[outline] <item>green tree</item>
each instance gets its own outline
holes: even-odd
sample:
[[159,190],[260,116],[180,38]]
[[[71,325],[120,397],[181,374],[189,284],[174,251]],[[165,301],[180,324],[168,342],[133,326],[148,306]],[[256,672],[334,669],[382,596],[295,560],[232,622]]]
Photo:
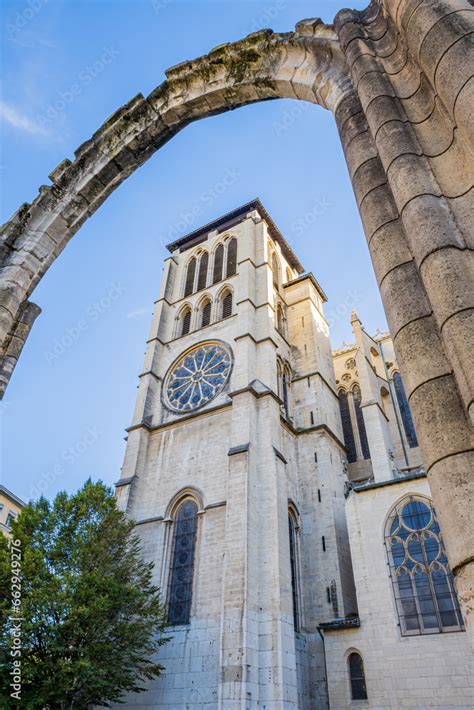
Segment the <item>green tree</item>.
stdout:
[[[0,536],[0,707],[56,710],[70,708],[79,710],[93,704],[107,707],[112,702],[119,702],[126,691],[142,692],[143,683],[160,675],[163,669],[152,656],[165,641],[165,615],[158,588],[152,584],[152,564],[145,563],[140,556],[140,543],[133,524],[117,507],[112,491],[101,483],[94,483],[89,480],[75,495],[69,496],[64,492],[58,494],[52,504],[43,497],[25,507],[12,527],[12,541]],[[12,548],[21,550],[21,569],[18,580],[21,584],[21,701],[12,697],[12,671],[16,646],[14,628],[17,615],[12,613],[12,560],[17,558]]]

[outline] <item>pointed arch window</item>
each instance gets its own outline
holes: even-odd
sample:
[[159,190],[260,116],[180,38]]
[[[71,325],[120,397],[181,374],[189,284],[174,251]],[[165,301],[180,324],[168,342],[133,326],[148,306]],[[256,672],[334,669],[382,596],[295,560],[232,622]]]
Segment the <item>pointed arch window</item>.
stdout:
[[196,261],[195,257],[192,257],[188,264],[187,269],[186,276],[184,293],[184,297],[185,297],[193,293],[194,289],[194,285],[196,268]]
[[227,249],[227,256],[226,275],[226,279],[236,274],[237,264],[237,238],[233,238],[228,242]]
[[418,447],[418,443],[413,421],[411,412],[400,373],[395,372],[393,376],[393,381],[398,403],[407,440],[410,448]]
[[284,313],[281,304],[279,304],[277,308],[277,329],[280,334],[284,336]]
[[213,281],[214,284],[222,280],[223,276],[223,269],[224,249],[223,245],[219,244],[215,251],[214,256]]
[[366,685],[363,660],[360,654],[356,652],[351,652],[348,658],[348,661],[352,700],[368,700]]
[[194,559],[196,541],[198,508],[196,502],[191,499],[186,499],[177,510],[173,527],[173,535],[171,555],[171,561],[168,594],[168,623],[172,625],[184,625],[189,624],[192,598]]
[[294,626],[295,632],[299,632],[300,628],[299,598],[298,577],[297,527],[295,517],[290,509],[288,516],[289,528],[290,562],[291,572],[292,596],[293,610]]
[[290,269],[288,267],[286,270],[286,282],[290,282],[291,281],[293,277],[292,278],[292,273]]
[[395,601],[402,635],[415,635],[464,630],[463,622],[451,572],[449,568],[442,538],[434,507],[429,499],[415,496],[407,496],[392,509],[387,522],[385,540],[389,561]]
[[361,407],[361,391],[359,386],[355,385],[352,390],[354,406],[359,434],[359,436],[362,452],[364,459],[370,459],[370,452],[367,435],[363,413]]
[[277,254],[273,251],[271,259],[271,264],[273,281],[274,287],[275,285],[278,289],[279,283],[279,263]]
[[351,463],[355,462],[357,458],[355,442],[351,416],[348,397],[347,393],[341,389],[338,394],[341,419],[343,431],[344,442],[347,452],[348,462]]
[[180,335],[182,336],[187,334],[190,332],[191,320],[191,308],[186,308],[183,312],[181,316],[180,325]]
[[205,288],[207,284],[208,262],[209,257],[207,252],[204,252],[201,257],[199,263],[198,279],[197,288],[198,291]]
[[201,327],[204,327],[210,324],[211,318],[211,302],[210,300],[206,300],[203,305],[201,311]]
[[228,291],[222,300],[222,318],[224,319],[232,315],[233,301],[233,297],[232,292]]

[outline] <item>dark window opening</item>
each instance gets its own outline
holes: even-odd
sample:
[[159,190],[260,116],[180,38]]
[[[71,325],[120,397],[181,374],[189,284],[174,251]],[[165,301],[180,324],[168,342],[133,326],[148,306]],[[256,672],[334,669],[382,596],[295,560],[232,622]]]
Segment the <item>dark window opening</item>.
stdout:
[[405,432],[410,449],[418,446],[418,444],[415,430],[411,412],[404,388],[403,382],[399,373],[397,371],[393,376],[393,381],[399,407]]
[[237,240],[234,238],[232,238],[229,243],[227,249],[227,258],[226,279],[236,274],[237,260]]
[[351,694],[352,700],[364,700],[368,699],[363,662],[362,658],[359,653],[353,652],[349,656],[348,660],[351,686]]
[[201,257],[199,265],[198,280],[197,289],[198,291],[205,288],[207,283],[208,263],[208,253],[204,252]]
[[232,305],[233,297],[231,292],[228,292],[225,296],[222,301],[222,318],[226,318],[232,315]]
[[355,386],[353,389],[353,399],[359,433],[361,447],[364,459],[370,459],[370,452],[364,419],[362,410],[360,405],[361,403],[361,392],[359,386]]
[[300,628],[299,611],[298,586],[297,563],[297,546],[295,522],[291,512],[289,515],[289,531],[290,553],[291,578],[292,586],[293,615],[295,632],[298,632]]
[[339,404],[342,424],[344,441],[347,453],[348,460],[349,464],[355,462],[357,458],[355,442],[350,411],[347,393],[343,390],[339,390]]
[[189,333],[190,329],[191,321],[191,310],[189,309],[185,311],[186,312],[182,315],[181,330],[181,335],[185,335]]
[[201,326],[203,327],[208,325],[210,324],[211,316],[211,302],[207,301],[203,307],[202,310]]
[[222,244],[220,244],[215,251],[214,260],[213,279],[213,283],[215,283],[222,280],[223,264],[224,252],[224,248]]
[[196,259],[193,257],[188,264],[185,284],[184,297],[185,297],[193,293],[196,267]]

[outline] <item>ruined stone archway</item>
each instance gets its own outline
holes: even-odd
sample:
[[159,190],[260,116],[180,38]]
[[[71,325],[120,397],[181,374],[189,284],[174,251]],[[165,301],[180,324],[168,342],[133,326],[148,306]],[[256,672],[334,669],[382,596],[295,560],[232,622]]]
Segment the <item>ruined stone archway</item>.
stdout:
[[365,12],[342,10],[330,26],[313,19],[300,22],[293,33],[278,34],[265,29],[236,43],[219,46],[203,58],[182,63],[167,72],[167,80],[146,98],[139,95],[116,113],[75,152],[75,161],[64,160],[51,174],[52,185],[40,188],[39,197],[30,205],[23,205],[3,230],[0,296],[1,385],[5,388],[39,308],[28,300],[38,282],[78,228],[126,177],[189,122],[257,101],[291,97],[318,103],[334,112],[378,282],[413,413],[462,606],[472,636],[474,629],[474,535],[470,519],[474,485],[471,479],[473,467],[474,371],[471,362],[473,349],[474,261],[473,195],[474,9],[468,0],[374,0]]

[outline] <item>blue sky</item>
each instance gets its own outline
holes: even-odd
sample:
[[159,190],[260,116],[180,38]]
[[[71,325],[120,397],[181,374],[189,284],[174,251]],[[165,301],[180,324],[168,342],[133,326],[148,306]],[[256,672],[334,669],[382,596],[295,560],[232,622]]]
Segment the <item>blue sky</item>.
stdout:
[[[124,428],[130,423],[154,299],[158,294],[166,243],[258,195],[306,267],[315,273],[329,297],[325,312],[332,325],[333,347],[350,338],[350,310],[355,306],[368,330],[387,327],[334,121],[327,110],[297,101],[276,101],[259,104],[193,124],[178,135],[123,184],[75,236],[31,297],[43,310],[32,331],[1,408],[1,481],[23,498],[54,495],[59,489],[76,490],[88,476],[111,483],[118,478],[124,450]],[[319,16],[329,22],[342,4],[338,1],[271,0],[267,2],[212,0],[117,0],[4,2],[1,20],[1,143],[2,221],[6,221],[22,202],[31,201],[53,168],[87,138],[115,109],[139,92],[146,94],[163,81],[166,67],[203,54],[216,45],[239,38],[261,27],[288,32],[300,18]],[[352,7],[363,8],[367,3],[353,0]]]

